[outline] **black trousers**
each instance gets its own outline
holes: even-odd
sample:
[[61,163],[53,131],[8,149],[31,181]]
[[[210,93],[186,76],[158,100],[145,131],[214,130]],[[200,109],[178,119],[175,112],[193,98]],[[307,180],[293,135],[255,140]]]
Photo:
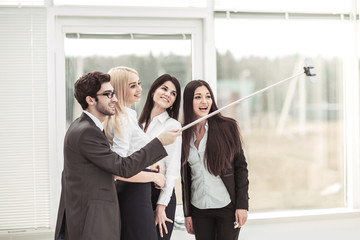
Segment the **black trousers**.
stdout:
[[235,209],[232,203],[223,208],[211,209],[199,209],[191,205],[192,221],[196,240],[237,240],[240,232],[240,228],[234,229],[235,213]]
[[[169,203],[165,209],[166,216],[174,222],[175,217],[176,203],[176,197],[174,189]],[[158,238],[158,240],[170,240],[172,233],[174,225],[174,223],[166,222],[166,226],[168,231],[168,234],[166,234],[163,230],[163,238],[161,238],[158,226],[157,224],[156,228]],[[155,210],[157,205],[157,201],[160,193],[160,190],[155,188],[153,183],[152,186],[152,201],[154,212]]]

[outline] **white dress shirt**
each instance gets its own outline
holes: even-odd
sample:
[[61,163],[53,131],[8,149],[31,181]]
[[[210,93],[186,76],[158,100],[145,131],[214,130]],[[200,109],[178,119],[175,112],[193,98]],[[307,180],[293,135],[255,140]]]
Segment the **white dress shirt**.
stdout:
[[124,157],[128,156],[137,151],[143,147],[150,142],[150,138],[145,134],[138,124],[136,111],[130,108],[124,108],[127,112],[127,116],[123,115],[119,118],[121,130],[121,135],[117,134],[113,129],[110,130],[113,135],[112,150],[117,153],[121,156]]
[[[165,186],[161,189],[157,204],[168,205],[172,195],[176,180],[178,179],[180,174],[181,156],[181,149],[182,139],[180,135],[173,144],[165,146],[168,156],[162,159],[157,163],[161,168],[166,178]],[[146,133],[149,137],[151,139],[158,136],[163,130],[168,129],[180,129],[181,125],[178,121],[170,117],[166,111],[165,112],[157,116],[152,120],[147,129]]]
[[227,206],[231,201],[230,196],[220,176],[215,176],[210,173],[205,165],[204,158],[207,140],[208,138],[208,123],[206,123],[205,128],[205,133],[199,144],[199,148],[196,148],[195,143],[196,137],[195,132],[190,142],[190,146],[188,162],[191,169],[191,204],[197,208],[202,209],[217,208],[221,208]]

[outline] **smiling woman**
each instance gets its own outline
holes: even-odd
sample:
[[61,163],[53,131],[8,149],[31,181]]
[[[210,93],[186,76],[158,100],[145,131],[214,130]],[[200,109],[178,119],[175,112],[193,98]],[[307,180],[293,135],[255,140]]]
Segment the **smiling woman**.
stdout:
[[[139,119],[139,123],[143,129],[150,138],[156,137],[159,133],[165,129],[178,129],[182,126],[178,121],[181,97],[181,89],[179,81],[175,77],[168,74],[163,74],[154,81],[150,87],[145,104]],[[164,187],[160,190],[154,185],[152,187],[152,202],[155,215],[155,222],[158,239],[167,240],[171,238],[175,220],[175,213],[177,201],[175,189],[176,182],[179,176],[180,168],[181,146],[182,139],[179,136],[175,143],[166,147],[168,156],[157,163],[158,168],[164,173],[166,180]]]
[[164,109],[171,107],[174,102],[177,95],[176,87],[175,86],[171,81],[167,81],[153,93],[154,105],[154,107]]
[[202,86],[200,87],[199,87],[195,90],[194,95],[193,105],[194,113],[195,114],[197,119],[205,116],[209,114],[210,108],[212,105],[212,101],[211,94],[206,86]]
[[[199,123],[183,132],[182,159],[182,168],[181,173],[183,201],[185,220],[185,226],[189,234],[195,234],[196,239],[206,240],[217,239],[237,240],[241,228],[246,223],[248,214],[248,190],[249,186],[247,164],[242,146],[239,128],[235,120],[219,113],[212,117]],[[184,124],[188,124],[218,109],[211,89],[208,83],[202,80],[193,80],[188,83],[184,90]]]

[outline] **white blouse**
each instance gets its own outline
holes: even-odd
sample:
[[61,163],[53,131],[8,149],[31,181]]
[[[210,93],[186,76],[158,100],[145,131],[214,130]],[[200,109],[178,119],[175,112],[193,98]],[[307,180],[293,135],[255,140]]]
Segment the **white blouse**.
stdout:
[[[172,195],[176,180],[178,179],[180,174],[181,158],[181,149],[182,139],[180,135],[173,144],[165,146],[168,156],[160,160],[157,164],[159,164],[166,178],[165,186],[161,189],[157,204],[168,205]],[[152,120],[147,129],[146,134],[152,139],[160,134],[163,130],[168,129],[180,129],[181,125],[178,121],[170,117],[166,111],[165,112],[157,116]]]
[[195,145],[196,137],[195,133],[190,141],[190,145],[188,161],[189,165],[191,169],[191,204],[200,209],[221,208],[227,206],[231,201],[230,196],[220,176],[214,176],[208,171],[204,161],[207,139],[208,141],[208,123],[206,123],[205,128],[205,133],[199,144],[197,149]]
[[148,143],[149,143],[152,138],[149,138],[138,125],[137,116],[136,111],[130,108],[125,108],[127,112],[127,116],[123,115],[119,118],[121,125],[121,135],[118,134],[112,129],[110,134],[114,134],[112,145],[112,150],[121,156],[124,157],[128,156],[137,151],[143,147]]

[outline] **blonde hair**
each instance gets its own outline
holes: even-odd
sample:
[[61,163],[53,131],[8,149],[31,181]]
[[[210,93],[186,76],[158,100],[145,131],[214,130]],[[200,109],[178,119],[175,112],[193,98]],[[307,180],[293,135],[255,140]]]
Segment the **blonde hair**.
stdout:
[[127,67],[123,66],[120,66],[112,68],[107,72],[110,76],[110,83],[114,88],[116,92],[116,97],[118,101],[115,105],[116,111],[115,115],[111,116],[107,116],[104,122],[104,127],[106,135],[108,139],[111,144],[114,136],[114,131],[121,136],[121,125],[124,124],[120,121],[122,120],[121,116],[127,117],[127,114],[125,110],[126,104],[126,100],[128,96],[126,94],[130,78],[132,74],[139,76],[138,72],[134,69]]

